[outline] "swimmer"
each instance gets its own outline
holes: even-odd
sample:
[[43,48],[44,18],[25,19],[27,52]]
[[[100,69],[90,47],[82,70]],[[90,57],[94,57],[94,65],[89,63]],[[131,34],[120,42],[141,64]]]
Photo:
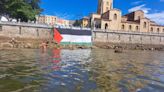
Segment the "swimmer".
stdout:
[[48,45],[49,42],[47,41],[43,41],[40,46],[43,53],[46,52]]

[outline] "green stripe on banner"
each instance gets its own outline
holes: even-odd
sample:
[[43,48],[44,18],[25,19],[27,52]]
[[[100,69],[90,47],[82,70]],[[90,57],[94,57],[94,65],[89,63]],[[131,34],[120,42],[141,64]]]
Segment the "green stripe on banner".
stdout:
[[76,42],[62,42],[59,44],[64,45],[79,45],[88,46],[92,46],[92,43],[88,43]]

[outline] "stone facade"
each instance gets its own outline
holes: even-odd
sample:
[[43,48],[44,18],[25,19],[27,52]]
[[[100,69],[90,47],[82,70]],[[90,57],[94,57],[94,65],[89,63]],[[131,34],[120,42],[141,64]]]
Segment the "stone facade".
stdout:
[[0,23],[0,35],[1,37],[16,38],[27,38],[34,39],[32,38],[37,39],[47,39],[52,38],[52,27],[46,26],[36,25],[36,27],[34,23],[34,25],[30,24],[32,25],[22,24],[14,23],[16,24],[4,23]]
[[69,26],[70,25],[70,21],[68,20],[59,18],[55,16],[47,15],[39,15],[41,16],[37,16],[37,22],[41,24],[55,25],[64,26]]
[[81,27],[89,27],[89,21],[88,23],[89,19],[88,17],[85,17],[80,20],[81,24]]
[[161,34],[152,34],[148,33],[132,32],[118,32],[112,31],[114,32],[110,31],[106,32],[100,31],[93,31],[93,45],[104,48],[115,48],[115,46],[121,46],[122,48],[129,49],[147,49],[149,50],[158,49],[158,50],[163,49],[164,51],[164,36]]
[[38,23],[46,24],[51,25],[55,25],[57,22],[57,17],[56,16],[42,15],[40,16],[38,16],[37,19]]
[[113,0],[98,0],[98,8],[97,12],[98,14],[102,14],[112,9],[113,7]]
[[[2,22],[0,22],[0,49],[5,48],[39,48],[40,44],[44,41],[52,42],[53,40],[53,33],[52,28],[51,26],[35,24],[21,23]],[[54,46],[53,44],[52,46]]]
[[100,29],[108,31],[112,30],[113,31],[121,31],[119,30],[124,31],[141,32],[158,33],[164,33],[164,26],[161,26],[157,24],[149,19],[145,17],[144,12],[140,10],[127,14],[123,16],[122,17],[122,12],[118,9],[114,9],[113,6],[113,0],[99,0],[98,6],[98,10],[96,14],[92,14],[90,15],[90,19],[88,20],[88,24],[90,24],[90,27],[93,27],[97,29]]

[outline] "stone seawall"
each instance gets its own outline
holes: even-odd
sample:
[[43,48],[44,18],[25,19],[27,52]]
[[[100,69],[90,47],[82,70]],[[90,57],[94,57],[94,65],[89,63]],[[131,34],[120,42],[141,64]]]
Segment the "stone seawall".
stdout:
[[159,49],[163,49],[164,43],[164,34],[156,34],[148,33],[126,32],[109,32],[97,31],[93,31],[93,41],[94,45],[99,46],[97,47],[108,48],[115,48],[117,46],[127,49],[151,49],[155,48]]
[[[40,44],[44,41],[47,41],[48,43],[48,47],[51,48],[57,47],[63,48],[67,48],[72,49],[79,48],[83,49],[84,48],[91,48],[87,46],[75,45],[69,44],[60,46],[56,44],[56,43],[53,39],[53,34],[54,34],[52,29],[54,28],[51,26],[38,24],[24,23],[18,23],[4,22],[0,22],[0,49],[7,48],[39,48]],[[79,39],[83,41],[83,37]],[[76,40],[78,39],[74,39],[72,40]],[[67,31],[71,31],[71,28],[70,30]],[[83,30],[85,29],[80,29]],[[84,33],[86,33],[85,31]]]
[[[0,22],[0,47],[15,47],[22,48],[27,47],[27,48],[31,47],[34,48],[38,48],[39,44],[43,41],[48,41],[54,46],[52,26],[35,24],[19,23],[4,23]],[[154,48],[159,49],[164,49],[164,34],[160,34],[146,33],[133,32],[111,31],[107,32],[103,31],[93,31],[92,34],[92,39],[93,45],[104,48],[114,48],[117,46],[124,48],[137,49],[150,49]],[[14,41],[13,39],[14,37]]]
[[52,27],[47,26],[43,25],[31,24],[11,23],[0,23],[0,36],[2,36],[12,38],[33,38],[42,39],[46,39],[52,37]]
[[52,27],[45,25],[34,24],[22,23],[16,23],[4,22],[2,23],[1,21],[0,26],[0,47],[12,47],[25,48],[23,47],[31,48],[29,47],[33,48],[37,48],[42,41],[52,41],[53,37],[53,34]]

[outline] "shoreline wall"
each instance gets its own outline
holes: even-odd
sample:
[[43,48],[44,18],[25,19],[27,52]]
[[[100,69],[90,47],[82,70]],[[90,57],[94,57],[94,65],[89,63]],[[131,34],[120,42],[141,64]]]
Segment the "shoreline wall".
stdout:
[[39,48],[40,44],[44,41],[48,41],[51,42],[53,38],[53,34],[52,27],[45,25],[34,24],[26,23],[18,23],[4,22],[0,22],[0,48]]
[[117,32],[115,31],[111,32],[113,31],[108,32],[102,31],[93,31],[92,34],[93,34],[92,36],[93,44],[99,47],[110,46],[108,47],[104,47],[107,48],[114,48],[114,46],[122,46],[124,48],[135,48],[139,47],[152,48],[159,47],[157,48],[161,47],[160,48],[162,47],[163,49],[164,45],[164,34],[157,34],[147,33],[131,32]]
[[53,37],[52,32],[52,27],[44,25],[31,24],[23,23],[25,24],[21,23],[2,23],[4,22],[0,23],[0,35],[1,37],[16,38],[25,38],[29,39],[27,38],[34,39],[49,39]]
[[[6,42],[10,41],[13,38],[21,42],[27,43],[25,42],[31,43],[36,42],[34,43],[39,43],[44,40],[48,40],[52,41],[53,39],[53,28],[52,26],[36,24],[20,23],[1,22],[0,23],[0,44]],[[132,44],[136,46],[137,45],[147,45],[151,46],[156,45],[164,46],[164,34],[160,33],[161,34],[149,33],[132,32],[114,31],[110,31],[106,32],[101,30],[94,30],[96,31],[92,31],[92,34],[88,34],[92,36],[92,42],[94,46],[95,44],[93,43],[98,43],[98,45],[110,44],[110,47],[112,44],[123,45],[132,45]],[[85,40],[82,36],[80,39],[81,43],[82,42]],[[71,28],[65,31],[73,30]],[[86,31],[81,29],[80,32],[84,31]],[[60,28],[62,29],[59,32],[65,29]],[[75,40],[76,42],[76,39],[72,39]],[[73,34],[75,33],[70,33]],[[90,31],[89,29],[88,31]],[[87,31],[86,33],[88,33]],[[63,34],[64,36],[64,33]],[[79,39],[78,40],[79,42]],[[87,40],[88,42],[88,39]]]

